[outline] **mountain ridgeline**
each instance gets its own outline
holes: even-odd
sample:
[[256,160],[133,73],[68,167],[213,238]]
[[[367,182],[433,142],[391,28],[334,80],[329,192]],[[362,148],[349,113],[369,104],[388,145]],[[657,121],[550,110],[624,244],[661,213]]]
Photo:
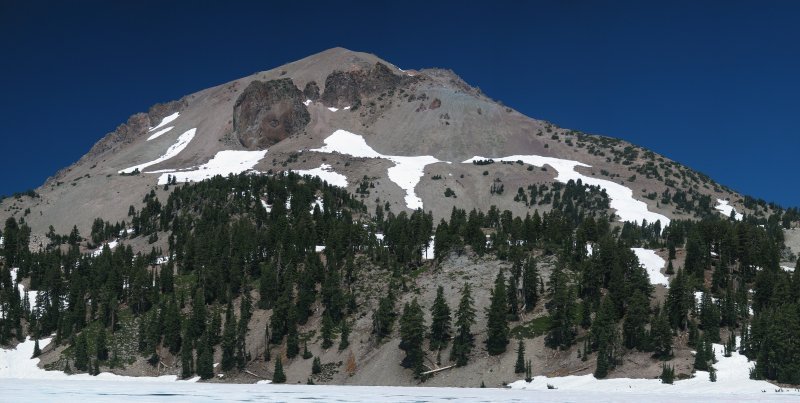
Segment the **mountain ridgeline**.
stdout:
[[[43,368],[71,373],[108,371],[131,376],[170,374],[216,382],[289,382],[384,385],[495,386],[536,375],[592,374],[596,377],[660,377],[666,384],[714,369],[713,343],[726,344],[726,354],[743,354],[754,361],[751,378],[800,385],[800,347],[791,341],[800,331],[800,286],[794,232],[800,220],[797,211],[742,195],[664,157],[619,140],[572,131],[526,117],[494,101],[445,70],[404,71],[371,55],[336,49],[194,94],[137,115],[98,143],[91,152],[35,190],[4,199],[0,269],[0,346],[11,347],[28,338],[53,340],[35,354]],[[345,148],[331,140],[340,129],[350,136]]]

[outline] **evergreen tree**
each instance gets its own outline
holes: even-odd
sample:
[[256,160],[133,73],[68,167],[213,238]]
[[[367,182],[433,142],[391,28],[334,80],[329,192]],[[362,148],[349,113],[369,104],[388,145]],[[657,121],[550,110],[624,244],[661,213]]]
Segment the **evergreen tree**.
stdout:
[[672,356],[672,331],[666,314],[663,309],[659,309],[657,314],[653,316],[653,320],[651,324],[650,339],[654,357],[660,358],[665,360]]
[[322,327],[321,325],[322,342],[321,346],[324,350],[330,348],[333,344],[333,328],[334,326],[333,321],[327,311],[323,314]]
[[519,305],[517,293],[518,285],[514,275],[510,275],[508,281],[507,290],[506,288],[507,295],[506,302],[507,300],[508,311],[507,316],[510,321],[519,321]]
[[272,382],[276,384],[281,384],[286,382],[286,376],[283,369],[281,357],[279,355],[276,359],[275,364]]
[[616,363],[617,340],[616,317],[614,304],[611,298],[607,296],[603,299],[596,319],[592,327],[591,332],[592,347],[597,351],[597,366],[594,375],[597,378],[603,378],[607,375],[609,370],[615,367]]
[[424,314],[415,297],[411,303],[404,306],[403,313],[400,322],[400,336],[401,334],[400,348],[405,351],[406,355],[401,363],[404,367],[413,369],[415,377],[419,377],[423,371],[423,362],[424,358],[423,343],[425,336]]
[[308,359],[312,357],[313,356],[309,350],[308,349],[307,345],[307,341],[304,341],[304,344],[302,358],[304,359]]
[[648,343],[645,327],[649,314],[649,302],[641,291],[636,290],[629,300],[628,307],[623,324],[623,340],[625,347],[630,349],[637,348],[644,351]]
[[678,270],[677,274],[670,282],[665,308],[669,317],[670,325],[673,329],[685,330],[688,322],[688,314],[694,305],[693,296],[687,280],[683,270]]
[[224,329],[221,342],[222,356],[220,365],[222,370],[226,372],[232,370],[236,364],[236,320],[233,313],[233,306],[232,301],[229,300],[226,310],[225,317]]
[[312,374],[319,374],[323,371],[322,370],[321,362],[319,357],[314,357],[314,359],[312,363]]
[[196,373],[203,379],[210,379],[214,377],[213,360],[213,348],[210,344],[207,336],[203,336],[202,340],[199,343],[199,348],[196,366]]
[[451,350],[450,360],[455,361],[457,366],[464,366],[467,364],[471,351],[474,346],[474,337],[471,332],[471,327],[475,322],[475,316],[474,301],[471,295],[471,286],[466,282],[461,291],[461,297],[457,311],[455,315],[455,321],[456,333]]
[[674,378],[674,367],[671,366],[666,364],[667,363],[662,363],[662,372],[660,378],[663,384],[673,384]]
[[524,266],[522,290],[523,294],[523,302],[525,306],[525,310],[529,312],[534,309],[539,300],[539,295],[537,287],[539,280],[539,275],[536,262],[534,259],[529,259]]
[[720,318],[720,313],[716,304],[714,303],[708,290],[704,288],[702,299],[701,297],[700,316],[700,324],[703,330],[704,336],[707,339],[711,342],[719,342],[720,340],[719,328]]
[[487,311],[487,338],[486,342],[487,348],[487,352],[491,355],[497,355],[505,352],[509,339],[509,332],[507,312],[508,311],[507,300],[507,295],[505,285],[505,280],[502,271],[497,276],[491,298],[490,306]]
[[526,365],[525,368],[525,380],[528,384],[529,383],[533,380],[532,371],[532,364],[530,360],[528,360]]
[[378,343],[385,337],[388,337],[392,332],[394,322],[396,318],[396,314],[394,309],[395,301],[393,289],[394,285],[390,283],[388,294],[380,299],[378,308],[373,315],[373,332],[376,336]]
[[350,326],[348,324],[346,320],[342,320],[340,327],[341,327],[340,341],[338,349],[341,351],[345,350],[349,345]]
[[192,368],[192,359],[193,361],[191,345],[187,342],[181,346],[181,378],[185,379],[189,378],[194,372]]
[[574,343],[576,333],[575,326],[575,296],[567,282],[567,278],[561,266],[558,264],[551,275],[550,283],[552,291],[552,299],[550,303],[550,314],[552,322],[552,326],[545,339],[545,344],[551,348],[566,348]]
[[39,345],[39,339],[37,338],[36,337],[35,342],[33,353],[31,358],[36,358],[40,356],[41,355],[41,351]]
[[76,370],[83,371],[87,371],[89,367],[89,362],[88,349],[86,337],[84,333],[81,333],[76,339],[74,346],[74,363]]
[[109,352],[108,348],[107,343],[106,333],[104,328],[102,328],[98,331],[95,344],[96,348],[96,359],[100,361],[104,361],[108,360],[109,356]]
[[437,289],[437,294],[431,309],[431,323],[429,337],[431,350],[440,350],[446,347],[450,336],[450,329],[451,317],[450,309],[445,300],[443,287],[440,285]]
[[695,360],[693,366],[695,370],[704,371],[708,371],[708,362],[710,359],[707,354],[708,348],[707,350],[706,341],[701,338],[696,343],[697,346],[695,356]]
[[525,348],[522,339],[518,340],[517,357],[514,372],[518,374],[525,372],[526,368],[525,357]]

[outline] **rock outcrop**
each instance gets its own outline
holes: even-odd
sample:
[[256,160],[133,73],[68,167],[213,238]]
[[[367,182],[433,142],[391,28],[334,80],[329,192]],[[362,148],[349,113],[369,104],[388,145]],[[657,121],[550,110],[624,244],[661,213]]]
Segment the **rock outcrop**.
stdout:
[[368,97],[405,85],[418,79],[414,77],[397,75],[385,64],[378,62],[370,70],[335,71],[326,77],[325,86],[321,99],[325,105],[335,107],[345,107],[360,104],[363,97]]
[[296,87],[290,78],[265,81],[252,81],[235,102],[233,114],[233,127],[241,144],[248,149],[262,149],[270,146],[294,134],[302,132],[310,121],[310,115],[304,104],[304,94]]

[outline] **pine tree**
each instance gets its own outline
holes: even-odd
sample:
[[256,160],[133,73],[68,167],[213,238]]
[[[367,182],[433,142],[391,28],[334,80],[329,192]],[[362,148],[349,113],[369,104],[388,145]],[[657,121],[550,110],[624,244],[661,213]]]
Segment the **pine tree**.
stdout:
[[451,316],[450,309],[445,300],[443,287],[440,285],[437,289],[437,294],[431,309],[431,323],[429,337],[431,350],[440,350],[446,347],[450,336],[450,330]]
[[561,266],[557,265],[551,276],[550,285],[552,289],[551,312],[552,327],[545,338],[545,344],[551,348],[564,348],[570,346],[574,343],[576,333],[575,326],[575,296],[567,282],[567,278]]
[[181,347],[181,378],[185,379],[189,378],[194,372],[192,368],[192,359],[193,361],[191,343],[185,342]]
[[719,326],[720,322],[720,313],[716,304],[714,303],[708,290],[704,288],[700,309],[700,324],[703,330],[704,336],[707,339],[712,342],[719,342],[720,340]]
[[519,321],[519,304],[517,294],[518,283],[513,275],[509,275],[508,284],[506,290],[507,294],[507,298],[506,298],[508,310],[507,316],[510,321]]
[[455,321],[456,333],[451,350],[450,360],[455,361],[457,366],[464,366],[467,364],[471,351],[474,346],[474,337],[471,332],[471,327],[475,322],[475,316],[474,301],[471,295],[471,286],[466,282],[461,291],[461,297],[457,311],[455,315]]
[[213,360],[213,348],[210,344],[207,335],[201,338],[196,365],[196,373],[203,379],[210,379],[214,377]]
[[229,300],[226,310],[224,328],[221,344],[222,353],[221,364],[221,370],[226,372],[232,370],[236,364],[236,320],[233,313],[233,303]]
[[285,383],[287,379],[283,369],[281,357],[279,355],[276,359],[275,364],[273,376],[272,383],[279,384]]
[[311,353],[308,349],[307,345],[307,341],[304,341],[304,345],[302,357],[303,359],[307,359],[312,358],[313,355]]
[[346,320],[342,320],[340,326],[341,330],[339,347],[338,346],[339,351],[343,351],[349,346],[349,342],[350,328]]
[[312,374],[319,374],[323,371],[322,370],[321,362],[319,357],[314,357],[314,359],[312,363]]
[[508,311],[505,281],[502,271],[497,276],[491,298],[490,306],[487,311],[487,338],[486,342],[487,348],[487,352],[491,355],[497,355],[506,351],[506,347],[509,341],[509,332],[507,312]]
[[532,371],[532,365],[531,360],[528,360],[526,365],[525,366],[525,380],[528,384],[529,383],[533,380]]
[[674,378],[674,367],[670,366],[665,363],[662,363],[662,372],[660,378],[663,384],[673,384]]
[[694,305],[693,296],[689,287],[684,271],[679,269],[675,277],[671,280],[666,301],[665,308],[669,317],[670,325],[673,329],[685,330],[688,322],[688,314]]
[[709,358],[707,355],[706,340],[701,339],[696,342],[696,349],[694,365],[693,366],[695,370],[704,371],[708,371],[708,364]]
[[395,299],[393,290],[394,284],[390,284],[388,294],[379,300],[379,304],[377,309],[373,315],[373,332],[376,336],[377,341],[380,342],[384,337],[388,337],[392,332],[396,314],[394,309]]
[[733,352],[736,351],[736,341],[734,332],[731,331],[729,336],[728,341],[725,346],[724,355],[726,357],[731,357]]
[[321,328],[322,342],[321,346],[324,350],[330,348],[333,344],[333,328],[334,326],[333,321],[327,311],[323,315],[322,324]]
[[623,340],[625,347],[630,349],[637,348],[643,351],[647,345],[645,326],[649,315],[649,302],[641,291],[636,290],[629,300],[628,307],[623,324]]
[[39,345],[39,339],[37,338],[36,337],[35,342],[33,353],[31,358],[36,358],[40,356],[41,355],[41,351]]
[[411,303],[404,306],[403,313],[400,322],[400,336],[401,334],[400,349],[405,351],[406,355],[401,363],[404,367],[413,369],[415,377],[419,377],[423,371],[423,362],[424,358],[423,343],[425,336],[424,314],[415,297]]
[[596,319],[591,330],[591,337],[593,346],[598,353],[597,364],[594,376],[599,379],[603,378],[607,375],[609,370],[615,367],[616,361],[617,340],[616,317],[614,303],[610,297],[606,295],[603,299]]
[[96,347],[96,359],[102,361],[108,360],[109,356],[109,352],[107,344],[106,333],[104,328],[101,328],[97,334],[97,338],[95,343]]
[[89,365],[88,348],[85,334],[81,333],[76,339],[74,349],[75,353],[74,359],[74,363],[76,370],[81,371],[87,371]]
[[517,355],[514,372],[518,374],[525,372],[526,368],[525,357],[525,347],[521,338],[518,342]]
[[663,309],[659,309],[657,314],[653,316],[653,320],[651,324],[650,337],[651,347],[656,358],[660,358],[665,360],[672,356],[672,333],[667,316]]
[[523,273],[523,282],[522,286],[523,290],[523,302],[525,306],[525,310],[529,312],[533,310],[539,301],[539,295],[537,287],[539,280],[539,275],[536,262],[534,259],[529,259],[525,265]]

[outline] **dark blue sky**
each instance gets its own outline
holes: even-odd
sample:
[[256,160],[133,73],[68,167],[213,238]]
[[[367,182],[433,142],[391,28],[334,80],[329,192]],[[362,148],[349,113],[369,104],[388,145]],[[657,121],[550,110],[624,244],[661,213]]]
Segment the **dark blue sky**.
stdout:
[[491,1],[474,6],[463,2],[246,1],[242,2],[82,1],[60,2],[0,0],[0,191],[1,195],[36,187],[57,170],[79,159],[98,139],[134,114],[157,102],[166,101],[261,70],[266,70],[334,46],[373,53],[403,68],[448,67],[492,97],[533,117],[545,119],[564,127],[626,139],[684,163],[741,192],[786,205],[800,205],[800,190],[796,178],[800,139],[797,128],[800,115],[800,2],[685,1],[649,2],[547,1],[543,2]]

